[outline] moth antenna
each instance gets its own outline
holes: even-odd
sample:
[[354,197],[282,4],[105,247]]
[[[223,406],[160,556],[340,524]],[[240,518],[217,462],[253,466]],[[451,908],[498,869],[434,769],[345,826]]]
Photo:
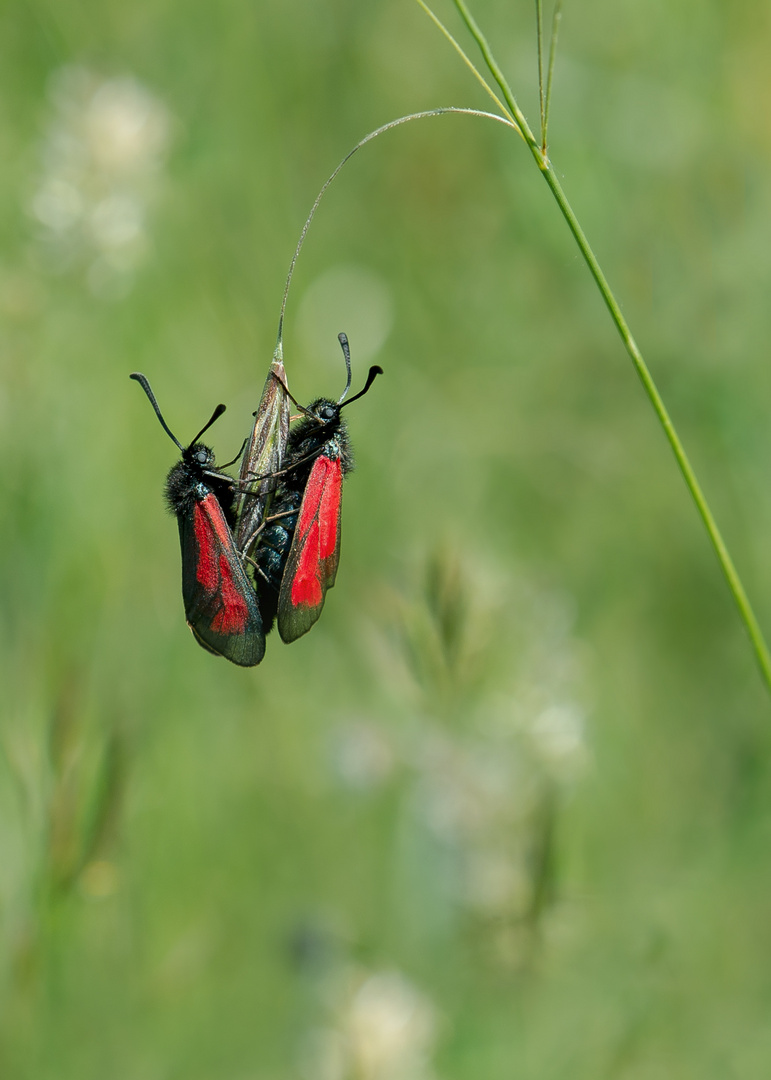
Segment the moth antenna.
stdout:
[[338,401],[338,405],[341,405],[347,394],[350,388],[352,379],[352,374],[350,354],[349,344],[346,334],[341,332],[338,337],[344,356],[347,372],[347,382],[344,390]]
[[130,378],[140,383],[154,409],[157,416],[162,426],[166,432],[182,453],[185,449],[169,428],[161,412],[154,394],[147,379],[142,373],[135,372],[130,374]]
[[226,406],[221,403],[215,407],[215,409],[210,419],[194,438],[189,445],[188,449],[197,443],[200,438],[226,410]]
[[370,367],[367,379],[364,388],[358,393],[339,406],[340,408],[345,407],[361,397],[367,393],[375,379],[378,375],[383,374],[383,369],[378,365],[374,365]]
[[[154,394],[147,379],[142,373],[134,372],[129,376],[141,385],[151,403],[162,426],[166,432],[183,454],[187,448],[183,446],[169,428],[161,412]],[[188,446],[194,445],[211,425],[227,410],[225,404],[219,404],[215,409],[210,419]]]

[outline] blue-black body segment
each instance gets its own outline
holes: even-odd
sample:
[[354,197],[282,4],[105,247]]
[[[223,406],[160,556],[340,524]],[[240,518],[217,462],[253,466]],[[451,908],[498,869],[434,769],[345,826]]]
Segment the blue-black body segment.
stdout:
[[257,568],[254,575],[257,596],[265,634],[273,628],[277,612],[282,578],[297,523],[302,496],[299,492],[280,489],[271,509],[271,516],[277,513],[286,514],[264,528],[254,555]]

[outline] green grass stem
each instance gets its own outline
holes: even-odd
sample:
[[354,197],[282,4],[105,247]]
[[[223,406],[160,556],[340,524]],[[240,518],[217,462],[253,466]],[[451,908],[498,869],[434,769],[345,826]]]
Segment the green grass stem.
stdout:
[[553,16],[551,32],[546,92],[540,96],[545,97],[542,126],[542,151],[546,152],[548,136],[547,138],[553,78],[557,46],[562,13],[562,0],[556,0]]
[[[529,148],[565,219],[603,298],[673,452],[683,477],[707,532],[751,642],[766,688],[771,694],[771,655],[749,599],[685,450],[652,376],[586,236],[564,192],[550,161],[546,145],[545,116],[546,108],[544,104],[542,145],[534,136],[495,58],[487,41],[463,0],[453,1],[471,35],[477,43],[485,63],[506,102],[506,110]],[[417,0],[482,82],[486,82],[449,32],[422,0]],[[556,22],[552,34],[552,54],[549,65],[549,84],[551,80]],[[488,92],[497,100],[497,94],[487,85]]]

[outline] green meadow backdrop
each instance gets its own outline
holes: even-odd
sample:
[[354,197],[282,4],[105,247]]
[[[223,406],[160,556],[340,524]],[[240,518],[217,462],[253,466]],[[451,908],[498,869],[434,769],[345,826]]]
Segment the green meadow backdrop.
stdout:
[[[564,1080],[761,1077],[771,1069],[771,705],[719,569],[664,438],[593,284],[523,143],[501,126],[457,115],[424,120],[385,134],[355,155],[326,194],[299,259],[287,310],[284,360],[297,399],[339,395],[345,379],[336,333],[349,333],[357,389],[372,362],[386,373],[347,414],[358,466],[345,485],[341,571],[318,626],[290,648],[272,635],[261,667],[243,671],[198,649],[183,621],[177,527],[162,506],[163,477],[178,455],[129,372],[146,373],[175,435],[189,441],[221,400],[229,409],[210,434],[220,461],[231,459],[249,430],[272,354],[285,275],[304,219],[324,179],[362,135],[399,115],[443,105],[489,106],[484,92],[412,0],[5,0],[0,7],[0,596],[0,1074],[9,1080]],[[550,154],[677,424],[764,626],[771,629],[771,13],[749,0],[591,0],[565,6],[551,107]],[[538,96],[533,4],[475,0],[473,8],[534,127]],[[467,42],[451,3],[438,11]]]

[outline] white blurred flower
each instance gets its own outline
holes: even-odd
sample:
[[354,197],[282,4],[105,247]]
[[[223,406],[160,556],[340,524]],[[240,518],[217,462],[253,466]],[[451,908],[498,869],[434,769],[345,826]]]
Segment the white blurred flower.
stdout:
[[579,767],[583,762],[585,753],[584,734],[584,718],[579,709],[573,704],[553,704],[542,711],[533,721],[531,730],[536,746],[545,759],[561,770]]
[[436,1027],[435,1011],[430,1001],[398,972],[384,972],[370,976],[355,993],[342,1018],[341,1028],[348,1051],[351,1075],[358,1080],[417,1080],[428,1075],[427,1068],[435,1039]]
[[131,173],[140,174],[156,168],[167,144],[169,122],[166,110],[148,90],[132,77],[120,77],[97,82],[86,96],[81,119],[83,139],[96,167],[106,174],[123,177]]
[[487,849],[471,849],[467,854],[464,898],[469,907],[492,915],[509,912],[518,913],[529,899],[531,892],[530,882],[513,850],[502,847]]
[[64,232],[74,226],[83,215],[85,207],[80,194],[72,184],[60,177],[54,175],[46,178],[32,199],[32,211],[43,225],[57,233]]
[[310,1080],[432,1080],[431,1059],[436,1041],[437,1017],[433,1003],[403,975],[392,970],[363,976],[353,969],[341,970],[336,992],[331,1000],[332,1020],[327,1026],[313,1030],[305,1039],[301,1057],[302,1074]]
[[59,70],[51,80],[51,114],[41,149],[42,169],[29,208],[38,225],[42,250],[50,265],[58,270],[84,266],[90,289],[101,296],[125,293],[132,274],[147,250],[147,212],[170,139],[171,120],[167,108],[134,77],[101,78],[83,68],[69,66]]

